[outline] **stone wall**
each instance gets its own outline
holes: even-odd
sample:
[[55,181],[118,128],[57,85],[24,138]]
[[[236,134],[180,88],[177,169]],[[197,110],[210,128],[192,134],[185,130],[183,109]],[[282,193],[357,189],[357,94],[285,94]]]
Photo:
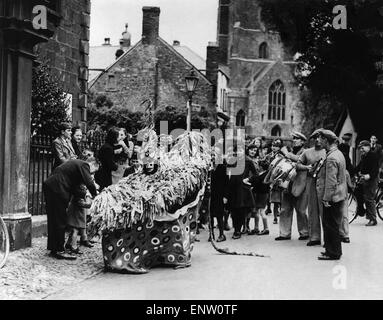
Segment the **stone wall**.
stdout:
[[[193,66],[162,40],[158,40],[154,45],[144,45],[141,41],[121,58],[106,72],[94,83],[90,90],[98,94],[104,94],[112,100],[115,106],[123,107],[133,111],[140,111],[139,106],[142,101],[149,98],[154,102],[156,109],[170,105],[182,108],[186,106],[186,102],[185,77]],[[199,81],[195,95],[193,97],[193,103],[213,110],[214,103],[213,98],[213,89],[211,83],[200,73],[196,71]],[[110,89],[110,78],[113,77],[116,85]]]
[[[247,126],[249,126],[249,134],[256,135],[270,136],[272,128],[277,124],[281,129],[282,137],[288,138],[292,130],[301,130],[301,113],[299,109],[300,93],[294,79],[292,70],[293,66],[285,64],[279,61],[273,67],[260,81],[253,85],[250,92],[249,99],[249,109],[247,122]],[[286,91],[286,109],[285,120],[268,120],[268,110],[269,102],[268,97],[269,89],[275,80],[281,80],[285,87]]]
[[84,109],[87,105],[87,88],[89,57],[89,37],[90,15],[91,4],[89,0],[61,0],[61,7],[59,13],[61,20],[56,32],[54,36],[46,43],[38,45],[35,49],[40,61],[46,59],[53,72],[61,82],[65,92],[72,95],[72,108],[73,122],[78,123],[86,119]]

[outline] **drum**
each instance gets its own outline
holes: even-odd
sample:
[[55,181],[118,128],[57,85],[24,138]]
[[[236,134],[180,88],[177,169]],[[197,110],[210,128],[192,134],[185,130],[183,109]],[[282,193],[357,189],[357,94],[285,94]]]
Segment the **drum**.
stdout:
[[286,158],[279,158],[278,161],[274,160],[273,162],[276,161],[274,165],[275,166],[270,165],[269,174],[268,180],[269,180],[271,184],[275,184],[279,181],[279,186],[284,189],[287,189],[291,180],[292,182],[296,176],[296,172],[295,168],[296,164],[290,160]]

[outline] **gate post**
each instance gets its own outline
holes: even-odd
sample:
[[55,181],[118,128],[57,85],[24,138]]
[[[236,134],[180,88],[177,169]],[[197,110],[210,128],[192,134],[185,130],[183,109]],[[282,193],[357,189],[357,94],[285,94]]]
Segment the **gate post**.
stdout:
[[31,246],[31,216],[28,210],[29,153],[30,149],[30,119],[31,105],[32,71],[34,59],[33,48],[37,43],[47,41],[53,34],[53,29],[35,30],[31,20],[34,1],[26,0],[19,1],[9,1],[7,6],[0,2],[0,213],[8,227],[11,244],[11,251]]

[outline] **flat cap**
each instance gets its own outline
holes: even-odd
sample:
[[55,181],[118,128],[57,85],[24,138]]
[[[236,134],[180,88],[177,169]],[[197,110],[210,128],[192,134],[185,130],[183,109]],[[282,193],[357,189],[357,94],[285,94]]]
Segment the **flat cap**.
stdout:
[[337,141],[338,139],[338,138],[334,132],[330,130],[324,129],[323,129],[318,133],[322,136],[330,140],[332,140]]
[[323,129],[324,128],[319,128],[321,129],[316,129],[310,136],[310,138],[315,138],[320,134]]
[[358,148],[365,146],[371,146],[370,142],[366,140],[363,140],[359,143]]
[[295,138],[300,139],[304,141],[308,141],[307,140],[306,136],[299,132],[295,131],[292,133],[292,137]]

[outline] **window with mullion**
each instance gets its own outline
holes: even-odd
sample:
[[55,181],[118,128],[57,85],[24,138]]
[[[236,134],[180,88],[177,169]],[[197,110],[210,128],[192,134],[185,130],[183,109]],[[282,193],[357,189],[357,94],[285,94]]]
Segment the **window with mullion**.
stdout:
[[283,84],[280,80],[276,80],[271,86],[269,90],[269,100],[268,119],[271,120],[280,120],[284,121],[285,119],[286,111],[285,113],[286,103],[286,93],[285,88]]

